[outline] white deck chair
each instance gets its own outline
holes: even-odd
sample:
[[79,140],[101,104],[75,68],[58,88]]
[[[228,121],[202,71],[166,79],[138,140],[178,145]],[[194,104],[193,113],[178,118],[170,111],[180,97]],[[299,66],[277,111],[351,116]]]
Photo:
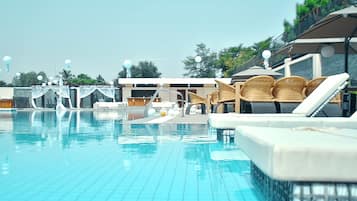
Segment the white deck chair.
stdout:
[[[268,114],[241,114],[237,113],[213,114],[209,114],[209,123],[211,127],[221,129],[235,129],[236,126],[241,125],[250,124],[248,125],[257,124],[261,124],[261,122],[272,122],[287,119],[290,117],[300,118],[313,117],[338,93],[347,85],[347,80],[349,79],[349,75],[345,73],[330,76],[324,81],[302,102],[294,109],[292,113]],[[319,121],[323,118],[317,118],[308,118],[311,119],[318,119],[313,121]],[[329,119],[333,117],[324,118],[322,119]],[[336,118],[340,119],[342,117],[334,117]]]

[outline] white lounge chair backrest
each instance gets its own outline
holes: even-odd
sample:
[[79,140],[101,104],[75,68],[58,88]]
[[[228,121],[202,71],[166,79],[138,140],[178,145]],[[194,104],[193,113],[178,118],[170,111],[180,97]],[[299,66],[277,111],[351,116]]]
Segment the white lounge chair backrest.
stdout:
[[330,76],[325,80],[302,102],[294,109],[292,113],[295,114],[303,114],[309,117],[314,116],[336,95],[347,85],[347,81],[349,78],[349,74],[345,73],[341,73],[336,75]]

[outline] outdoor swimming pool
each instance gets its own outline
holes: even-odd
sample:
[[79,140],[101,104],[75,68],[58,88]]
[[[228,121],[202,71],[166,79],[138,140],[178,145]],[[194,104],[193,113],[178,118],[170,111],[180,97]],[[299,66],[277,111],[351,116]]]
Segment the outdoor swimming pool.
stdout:
[[60,117],[54,112],[41,112],[34,114],[30,112],[18,112],[14,113],[0,113],[0,201],[48,201],[55,200],[62,201],[81,200],[85,201],[96,200],[100,201],[113,200],[151,200],[155,201],[168,200],[237,201],[259,201],[263,200],[251,182],[249,161],[246,157],[235,145],[216,142],[216,136],[210,134],[207,125],[194,125],[172,124],[160,125],[128,124],[120,120],[100,120],[91,112],[67,112]]

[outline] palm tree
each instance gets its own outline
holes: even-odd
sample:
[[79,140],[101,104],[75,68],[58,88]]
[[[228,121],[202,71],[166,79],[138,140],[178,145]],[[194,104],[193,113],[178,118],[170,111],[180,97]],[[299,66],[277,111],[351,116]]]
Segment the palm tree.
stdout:
[[62,73],[61,71],[60,73],[62,77],[63,81],[63,82],[66,86],[67,83],[68,85],[72,83],[72,81],[75,77],[75,75],[70,72],[72,71],[63,69]]

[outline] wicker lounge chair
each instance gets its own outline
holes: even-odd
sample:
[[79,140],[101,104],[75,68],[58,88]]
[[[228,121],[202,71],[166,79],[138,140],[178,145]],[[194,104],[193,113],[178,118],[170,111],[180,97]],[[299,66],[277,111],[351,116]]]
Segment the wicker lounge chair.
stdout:
[[218,91],[216,91],[211,94],[210,102],[212,105],[216,105],[218,102]]
[[305,98],[305,94],[304,92],[306,84],[306,80],[302,77],[298,76],[291,76],[289,77],[285,77],[278,80],[277,80],[275,84],[272,92],[278,107],[279,107],[279,112],[282,113],[289,113],[293,111],[299,103],[303,101]]
[[[341,94],[339,93],[316,115],[318,116],[322,116],[337,117],[342,116],[341,99]],[[327,78],[325,77],[320,77],[316,78],[307,82],[305,90],[305,95],[308,96]]]
[[218,91],[216,91],[212,92],[213,93],[207,95],[207,112],[210,113],[214,111],[214,107],[217,105],[218,101]]
[[187,107],[185,112],[186,114],[190,114],[190,110],[193,105],[200,105],[201,107],[201,113],[204,114],[206,113],[206,109],[207,99],[196,94],[191,92],[188,92],[188,94],[190,102]]
[[307,96],[311,94],[326,78],[327,77],[319,77],[314,79],[313,79],[307,82],[305,90],[305,95]]
[[272,89],[276,80],[270,76],[261,75],[263,76],[256,76],[249,79],[241,86],[239,99],[243,100],[243,105],[242,112],[253,113],[273,113],[277,112],[274,101],[274,98],[272,94]]
[[[220,104],[224,104],[230,102],[234,102],[236,98],[236,90],[234,86],[232,85],[227,84],[218,80],[215,80],[218,86],[218,100],[217,104],[214,108],[214,112],[217,112],[217,108],[218,108]],[[226,110],[225,108],[225,112],[227,112]]]
[[330,76],[322,83],[318,87],[295,108],[292,113],[283,113],[279,114],[275,113],[269,114],[239,114],[235,113],[223,114],[209,114],[209,123],[212,128],[223,129],[234,129],[238,125],[263,125],[263,124],[268,126],[282,120],[292,120],[298,118],[302,118],[304,122],[313,122],[313,120],[327,122],[327,124],[332,124],[335,118],[342,119],[341,117],[305,118],[308,117],[313,117],[342,89],[347,85],[347,81],[349,78],[349,74],[344,73],[332,76]]
[[234,100],[235,98],[235,89],[233,85],[230,85],[222,82],[218,80],[215,80],[218,86],[218,101],[219,103],[230,102]]

